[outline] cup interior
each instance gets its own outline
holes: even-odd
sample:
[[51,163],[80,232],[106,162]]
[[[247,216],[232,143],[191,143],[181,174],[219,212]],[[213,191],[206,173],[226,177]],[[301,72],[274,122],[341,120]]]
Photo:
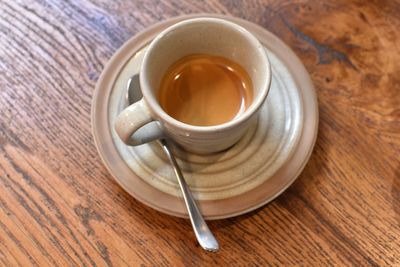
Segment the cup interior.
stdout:
[[[242,27],[233,23],[221,19],[207,18],[199,18],[184,21],[174,25],[164,31],[153,40],[148,49],[145,55],[140,75],[140,80],[143,94],[148,102],[153,106],[157,106],[157,92],[163,77],[168,68],[179,59],[187,55],[200,53],[205,54],[225,57],[241,65],[247,72],[252,80],[253,88],[253,102],[244,114],[259,104],[261,98],[265,98],[269,88],[270,78],[270,68],[267,56],[263,47],[255,37]],[[162,109],[158,105],[157,109]]]

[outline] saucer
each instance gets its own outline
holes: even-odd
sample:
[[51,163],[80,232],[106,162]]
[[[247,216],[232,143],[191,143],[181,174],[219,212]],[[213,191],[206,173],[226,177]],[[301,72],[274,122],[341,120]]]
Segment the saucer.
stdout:
[[186,180],[204,216],[208,219],[218,219],[231,217],[251,211],[271,201],[286,189],[297,177],[303,169],[311,154],[316,139],[318,123],[318,108],[316,95],[310,78],[303,65],[291,49],[273,34],[262,28],[247,21],[231,17],[205,14],[207,15],[192,15],[174,18],[155,25],[131,38],[119,49],[106,66],[97,84],[92,103],[92,126],[96,147],[105,165],[116,180],[125,190],[138,200],[155,209],[174,216],[187,217],[187,213],[178,184],[171,167],[158,142],[154,142],[135,147],[126,146],[118,137],[113,127],[116,116],[128,105],[126,98],[126,85],[129,78],[139,72],[145,50],[152,39],[165,28],[182,20],[197,17],[215,17],[229,20],[244,27],[255,35],[264,46],[272,67],[272,84],[267,100],[262,107],[257,122],[253,124],[239,142],[229,149],[225,151],[205,156],[188,153],[176,146],[173,149]]

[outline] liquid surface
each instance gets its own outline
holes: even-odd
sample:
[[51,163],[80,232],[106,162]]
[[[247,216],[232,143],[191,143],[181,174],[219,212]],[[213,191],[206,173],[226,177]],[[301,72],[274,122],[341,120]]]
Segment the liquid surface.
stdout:
[[174,118],[185,123],[198,126],[209,126],[221,124],[230,121],[242,113],[250,106],[253,96],[253,92],[251,80],[246,71],[238,64],[228,59],[221,57],[202,54],[194,54],[182,58],[169,67],[162,81],[158,94],[159,102],[164,111]]

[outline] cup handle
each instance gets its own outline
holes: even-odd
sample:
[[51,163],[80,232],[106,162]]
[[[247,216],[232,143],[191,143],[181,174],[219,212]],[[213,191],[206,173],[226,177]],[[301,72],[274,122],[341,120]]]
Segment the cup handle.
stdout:
[[163,137],[163,133],[158,123],[154,124],[154,120],[148,108],[143,99],[137,102],[132,104],[122,111],[117,117],[115,123],[115,129],[118,135],[125,144],[135,146],[143,144]]

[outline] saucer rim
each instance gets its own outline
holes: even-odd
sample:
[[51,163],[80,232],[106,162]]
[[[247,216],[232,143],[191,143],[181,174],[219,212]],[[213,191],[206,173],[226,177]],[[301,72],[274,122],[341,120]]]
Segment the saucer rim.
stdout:
[[[128,61],[126,60],[123,65],[118,63],[120,58],[131,58],[138,51],[144,47],[163,29],[179,21],[186,19],[200,17],[213,17],[225,19],[239,24],[247,29],[255,35],[263,46],[267,45],[262,41],[269,38],[261,35],[266,35],[275,42],[278,42],[289,55],[292,61],[298,61],[293,64],[301,68],[296,71],[302,73],[301,78],[308,88],[309,98],[312,99],[314,119],[314,125],[310,125],[313,135],[312,140],[307,148],[307,153],[294,175],[278,190],[272,195],[254,204],[243,207],[235,211],[225,212],[222,210],[214,209],[212,215],[205,214],[206,219],[220,219],[234,217],[254,210],[269,203],[281,194],[295,181],[302,171],[307,163],[312,153],[315,144],[318,131],[318,124],[319,120],[317,96],[310,77],[303,64],[297,56],[286,44],[273,34],[258,25],[242,19],[222,15],[210,14],[195,14],[176,17],[160,22],[146,29],[130,38],[111,58],[106,65],[97,82],[92,101],[91,113],[92,131],[96,148],[103,163],[109,172],[122,188],[135,198],[144,204],[158,211],[174,216],[187,218],[187,214],[183,202],[180,198],[167,195],[178,200],[177,205],[169,209],[150,202],[134,192],[118,178],[109,161],[102,152],[114,144],[106,144],[102,143],[99,137],[97,128],[101,128],[96,124],[96,118],[99,108],[96,104],[100,95],[100,91],[106,81],[114,83],[117,77]],[[198,201],[201,209],[205,202],[212,204],[219,202],[229,201],[229,198],[216,201],[210,200]],[[101,123],[109,124],[108,109],[103,109],[106,119],[103,119]],[[109,71],[114,64],[119,64],[118,68],[112,70],[111,77]],[[305,132],[303,128],[299,138],[301,140]],[[235,198],[242,196],[249,194],[254,190],[251,190]],[[289,163],[297,151],[295,151],[288,160]],[[159,195],[167,194],[156,189]],[[300,89],[299,80],[295,79],[296,84]],[[304,105],[303,92],[300,95]],[[110,93],[106,98],[109,104]],[[292,70],[288,64],[287,69]],[[131,48],[133,43],[135,49]],[[260,187],[264,184],[269,181],[265,181]],[[141,179],[135,174],[136,178]]]

